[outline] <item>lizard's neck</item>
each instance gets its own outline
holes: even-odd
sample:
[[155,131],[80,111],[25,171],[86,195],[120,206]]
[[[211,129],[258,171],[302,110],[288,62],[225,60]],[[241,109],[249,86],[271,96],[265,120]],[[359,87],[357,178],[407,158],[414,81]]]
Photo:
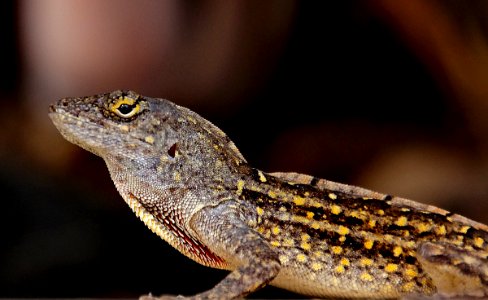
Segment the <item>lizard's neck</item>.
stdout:
[[189,195],[191,191],[176,187],[170,187],[159,189],[154,187],[159,185],[152,183],[150,178],[145,178],[145,182],[139,178],[132,175],[119,163],[109,160],[106,162],[111,176],[117,189],[122,196],[124,200],[138,217],[143,221],[148,228],[167,242],[183,254],[201,264],[217,268],[225,269],[227,266],[224,260],[215,254],[192,234],[189,229],[188,222],[193,212],[188,204],[188,199],[195,199]]

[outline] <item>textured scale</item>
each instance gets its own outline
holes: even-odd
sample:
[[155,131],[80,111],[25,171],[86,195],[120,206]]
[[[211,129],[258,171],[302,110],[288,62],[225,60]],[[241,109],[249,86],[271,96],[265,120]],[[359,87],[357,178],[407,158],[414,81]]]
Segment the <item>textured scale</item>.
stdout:
[[250,166],[227,136],[215,126],[195,113],[165,100],[141,96],[131,91],[116,91],[111,93],[79,98],[66,98],[51,106],[50,117],[65,138],[104,159],[117,189],[133,211],[152,231],[188,257],[204,265],[233,271],[212,289],[194,297],[201,298],[235,298],[242,297],[268,284],[315,297],[390,298],[417,296],[458,297],[486,297],[488,293],[488,227],[484,225],[436,207],[310,176],[293,173],[265,173]]

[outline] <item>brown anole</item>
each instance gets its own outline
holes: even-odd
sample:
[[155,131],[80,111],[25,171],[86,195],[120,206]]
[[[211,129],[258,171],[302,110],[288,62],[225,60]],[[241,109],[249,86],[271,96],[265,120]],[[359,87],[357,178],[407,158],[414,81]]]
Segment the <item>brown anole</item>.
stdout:
[[486,297],[488,293],[488,227],[484,225],[436,207],[310,176],[293,173],[266,173],[250,166],[230,139],[218,128],[197,114],[166,100],[141,96],[131,91],[117,91],[88,97],[66,98],[51,106],[50,117],[63,136],[69,141],[103,158],[118,191],[137,216],[155,233],[186,256],[206,266],[229,270],[230,274],[213,288],[194,297],[201,298],[235,298],[242,297],[268,284],[315,297],[388,298],[417,295]]

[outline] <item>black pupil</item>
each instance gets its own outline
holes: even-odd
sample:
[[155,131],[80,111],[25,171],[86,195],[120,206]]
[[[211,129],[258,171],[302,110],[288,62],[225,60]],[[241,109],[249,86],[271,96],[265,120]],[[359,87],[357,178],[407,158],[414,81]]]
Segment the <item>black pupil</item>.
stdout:
[[133,105],[125,104],[121,104],[118,108],[119,112],[124,115],[128,114],[132,111],[134,107]]

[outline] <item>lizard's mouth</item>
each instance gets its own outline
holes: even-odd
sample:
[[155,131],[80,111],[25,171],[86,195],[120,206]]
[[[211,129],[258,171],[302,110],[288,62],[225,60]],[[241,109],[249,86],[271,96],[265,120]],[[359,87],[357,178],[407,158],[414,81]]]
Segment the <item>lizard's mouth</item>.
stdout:
[[99,111],[94,111],[93,106],[76,103],[76,99],[70,98],[65,98],[49,106],[49,116],[57,129],[66,140],[98,156],[102,156],[109,151],[110,146],[117,143],[124,143],[117,140],[123,138],[123,135],[114,134],[114,130],[109,122],[105,122]]
[[51,105],[49,109],[49,116],[55,126],[64,138],[70,142],[79,146],[99,156],[98,149],[100,146],[97,142],[96,135],[93,134],[100,130],[100,125],[91,122],[85,118],[74,115],[55,105]]
[[127,147],[146,149],[151,146],[137,135],[137,133],[132,133],[126,124],[119,124],[110,120],[105,118],[101,112],[97,107],[74,103],[76,99],[67,98],[49,106],[49,116],[57,129],[66,140],[98,156],[105,158],[109,155],[113,155],[117,154],[124,156],[127,152]]
[[67,127],[73,127],[72,130],[77,130],[74,126],[69,125],[74,125],[78,126],[84,125],[84,127],[92,127],[94,126],[99,127],[100,124],[98,124],[85,115],[83,115],[81,111],[74,111],[76,112],[69,111],[62,107],[57,104],[52,104],[49,108],[49,116],[52,120],[55,125],[59,130],[64,129]]

